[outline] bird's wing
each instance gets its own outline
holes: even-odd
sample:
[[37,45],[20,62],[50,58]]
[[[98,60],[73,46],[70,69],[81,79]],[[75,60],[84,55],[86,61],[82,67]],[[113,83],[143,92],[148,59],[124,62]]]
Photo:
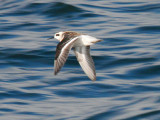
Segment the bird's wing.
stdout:
[[91,80],[95,81],[96,79],[96,75],[94,63],[92,57],[90,55],[90,46],[85,46],[81,47],[75,47],[74,50],[75,53],[78,61],[84,71]]
[[74,43],[78,38],[79,37],[74,37],[74,38],[66,40],[63,40],[57,45],[55,58],[54,63],[54,74],[56,75],[60,70],[66,61],[68,57],[69,52],[72,47]]

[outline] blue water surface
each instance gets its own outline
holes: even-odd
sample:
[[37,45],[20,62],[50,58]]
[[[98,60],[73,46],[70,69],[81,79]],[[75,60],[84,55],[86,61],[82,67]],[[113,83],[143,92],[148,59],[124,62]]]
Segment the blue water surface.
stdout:
[[[52,0],[1,0],[0,5],[0,120],[160,120],[160,0],[154,0],[148,1],[146,0],[106,0],[65,0],[60,1]],[[72,50],[68,59],[65,65],[57,76],[54,76],[53,71],[55,51],[58,41],[54,39],[52,40],[46,40],[59,31],[75,31],[87,34],[104,40],[91,47],[91,54],[94,60],[97,74],[97,79],[94,83],[86,76],[77,61]]]

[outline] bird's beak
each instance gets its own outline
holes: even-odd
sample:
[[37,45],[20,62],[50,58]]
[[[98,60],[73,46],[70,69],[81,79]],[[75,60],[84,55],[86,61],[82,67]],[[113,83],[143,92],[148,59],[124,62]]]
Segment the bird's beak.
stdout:
[[47,40],[54,39],[54,35],[53,37],[47,39]]

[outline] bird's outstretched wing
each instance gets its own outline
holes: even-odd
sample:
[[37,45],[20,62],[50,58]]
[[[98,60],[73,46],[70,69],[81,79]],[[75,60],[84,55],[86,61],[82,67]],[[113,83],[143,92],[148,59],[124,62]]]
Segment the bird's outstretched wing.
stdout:
[[58,73],[65,63],[68,57],[69,52],[73,45],[76,40],[80,38],[77,37],[75,37],[71,39],[67,38],[63,38],[65,39],[63,40],[57,45],[55,58],[54,63],[54,74],[56,75]]
[[74,50],[75,53],[78,61],[84,71],[91,80],[95,81],[96,79],[96,75],[94,63],[92,57],[90,55],[90,46],[84,46],[80,47],[75,47]]

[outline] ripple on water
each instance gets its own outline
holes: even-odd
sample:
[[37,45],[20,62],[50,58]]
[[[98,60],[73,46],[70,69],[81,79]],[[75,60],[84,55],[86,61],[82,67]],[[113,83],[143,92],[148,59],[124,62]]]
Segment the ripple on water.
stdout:
[[59,16],[60,17],[64,17],[66,15],[69,17],[75,15],[75,14],[85,12],[84,10],[78,7],[74,6],[73,5],[61,2],[54,2],[47,8],[49,9],[43,10],[45,11],[41,14],[43,14],[56,17]]
[[1,93],[0,92],[1,98],[0,99],[17,98],[16,99],[28,100],[26,99],[30,100],[29,99],[37,101],[40,100],[44,99],[43,98],[43,94],[37,93],[30,93],[19,91],[11,90],[13,91],[8,91]]
[[149,79],[159,77],[160,71],[160,65],[149,65],[149,66],[138,68],[134,70],[129,71],[128,74],[128,75],[133,77],[134,78]]

